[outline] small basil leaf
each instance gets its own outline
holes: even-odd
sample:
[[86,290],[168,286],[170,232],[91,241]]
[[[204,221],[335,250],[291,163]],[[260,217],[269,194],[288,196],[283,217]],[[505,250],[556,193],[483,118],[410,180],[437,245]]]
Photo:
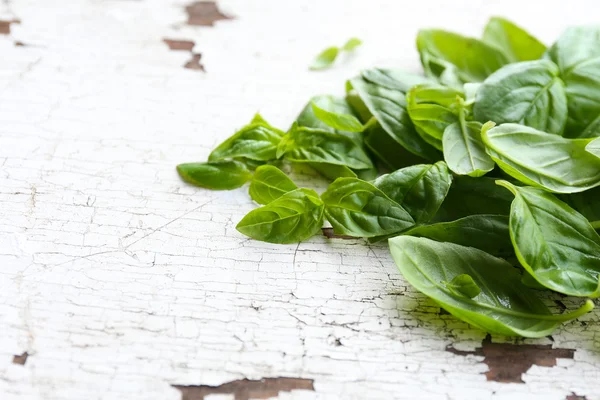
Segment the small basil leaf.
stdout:
[[474,118],[483,123],[491,120],[498,124],[507,123],[517,123],[529,126],[549,133],[562,134],[567,120],[567,100],[564,84],[558,76],[559,70],[555,64],[547,60],[538,60],[511,64],[503,67],[487,78],[480,87],[477,93],[477,100],[474,105]]
[[477,296],[481,293],[481,289],[473,279],[470,275],[466,274],[456,275],[450,282],[442,282],[446,285],[447,289],[454,293],[471,299]]
[[331,66],[335,61],[340,51],[338,47],[333,46],[326,49],[321,52],[315,59],[312,63],[310,67],[311,70],[322,70],[327,68]]
[[600,296],[600,237],[585,217],[551,194],[543,190],[530,187],[517,187],[505,181],[496,182],[512,192],[515,197],[511,207],[510,224],[510,234],[519,262],[539,283],[548,288],[567,295],[596,297]]
[[445,129],[443,137],[443,148],[444,158],[450,169],[455,173],[459,175],[466,175],[474,177],[480,177],[491,171],[494,167],[494,161],[487,153],[480,134],[482,126],[481,123],[474,121],[465,121],[464,116],[460,116],[460,122],[456,122],[450,125]]
[[337,234],[359,237],[370,237],[383,235],[404,230],[414,225],[414,221],[405,209],[388,197],[380,190],[370,183],[354,178],[340,178],[333,182],[321,196],[325,204],[325,214]]
[[252,122],[244,127],[218,146],[209,156],[209,161],[217,161],[230,158],[239,158],[244,157],[253,160],[265,161],[275,159],[277,147],[284,133],[265,122],[257,113]]
[[383,192],[391,199],[402,206],[412,217],[417,224],[425,223],[432,219],[443,202],[450,188],[452,181],[452,176],[446,164],[442,161],[432,165],[416,165],[404,168],[380,177],[373,182],[373,185]]
[[515,254],[514,253],[509,231],[509,220],[508,216],[500,215],[471,215],[449,222],[443,222],[418,226],[402,233],[405,235],[420,237],[424,237],[441,242],[449,242],[479,249],[493,255],[503,257]]
[[353,139],[345,135],[314,128],[300,127],[295,124],[284,138],[277,151],[278,157],[284,155],[287,160],[294,162],[313,162],[331,164],[345,166],[352,169],[368,169],[373,168],[372,162],[360,144]]
[[428,76],[439,78],[445,72],[450,71],[457,80],[463,83],[470,82],[480,82],[484,80],[492,73],[509,62],[507,57],[499,50],[477,39],[465,37],[454,33],[441,30],[432,29],[419,31],[417,38],[417,46],[423,66]]
[[192,163],[181,164],[177,166],[177,171],[182,179],[186,182],[209,189],[218,190],[228,190],[237,188],[243,185],[252,178],[252,174],[242,162],[234,161],[226,161],[222,162]]
[[297,189],[297,187],[293,181],[283,172],[279,168],[269,165],[265,165],[257,168],[250,184],[249,193],[252,199],[256,202],[263,205],[268,204],[287,193]]
[[356,38],[351,38],[344,44],[342,48],[343,50],[348,52],[353,50],[357,47],[361,45],[362,45],[362,41],[360,39]]
[[500,49],[508,58],[512,62],[535,60],[540,59],[546,50],[546,46],[523,29],[511,22],[503,18],[497,17],[492,17],[486,26],[483,35],[483,41]]
[[272,243],[284,244],[300,242],[309,238],[321,230],[323,222],[323,203],[314,191],[307,189],[297,189],[283,195],[266,205],[250,212],[240,221],[236,228],[240,232],[254,239]]
[[348,114],[342,114],[331,112],[319,107],[314,103],[312,103],[313,112],[317,118],[328,126],[336,130],[351,132],[363,132],[363,126],[357,118],[352,115]]
[[[577,318],[593,309],[593,302],[589,300],[579,309],[570,313],[553,315],[544,303],[536,296],[535,292],[522,284],[520,275],[514,267],[502,259],[494,257],[480,250],[451,243],[440,243],[427,239],[408,236],[399,236],[389,240],[391,254],[402,275],[416,289],[435,300],[439,305],[456,317],[487,332],[510,336],[516,335],[533,338],[540,338],[548,335],[562,323]],[[474,300],[451,291],[444,284],[448,279],[463,274],[469,274],[482,291]]]
[[482,130],[482,138],[487,148],[488,153],[504,172],[527,185],[536,186],[557,193],[571,193],[580,192],[591,188],[600,185],[600,159],[585,151],[585,147],[592,140],[588,139],[567,139],[557,135],[545,133],[526,126],[515,124],[505,124],[489,129],[490,125],[486,124]]

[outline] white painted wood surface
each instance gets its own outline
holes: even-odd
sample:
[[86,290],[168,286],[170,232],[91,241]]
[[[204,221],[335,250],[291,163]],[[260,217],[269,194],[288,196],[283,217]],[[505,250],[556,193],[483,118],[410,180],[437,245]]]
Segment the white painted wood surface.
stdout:
[[[285,129],[312,94],[343,94],[344,81],[365,67],[401,66],[414,71],[420,70],[414,42],[418,27],[442,27],[477,36],[489,15],[500,14],[515,20],[549,43],[568,25],[597,22],[600,9],[597,1],[495,1],[222,0],[219,7],[237,18],[204,28],[185,25],[184,1],[148,0],[13,0],[0,5],[0,17],[21,19],[8,36],[0,36],[0,399],[180,399],[180,393],[169,385],[217,385],[241,378],[290,377],[314,379],[315,391],[282,392],[278,398],[327,399],[564,399],[572,393],[600,400],[600,313],[596,311],[558,330],[552,338],[526,342],[576,349],[574,359],[558,359],[555,368],[534,366],[523,375],[524,384],[487,382],[482,357],[457,355],[444,350],[449,345],[468,351],[480,345],[485,334],[439,311],[437,306],[406,285],[384,247],[318,237],[299,245],[277,246],[246,239],[233,228],[239,219],[253,207],[245,189],[214,193],[181,183],[174,168],[177,163],[204,160],[215,145],[247,122],[258,109],[270,122]],[[340,43],[355,35],[366,42],[356,55],[324,73],[308,72],[307,65],[323,47]],[[207,73],[183,69],[190,52],[169,51],[162,38],[193,40]],[[13,354],[30,353],[25,366],[12,363]]]

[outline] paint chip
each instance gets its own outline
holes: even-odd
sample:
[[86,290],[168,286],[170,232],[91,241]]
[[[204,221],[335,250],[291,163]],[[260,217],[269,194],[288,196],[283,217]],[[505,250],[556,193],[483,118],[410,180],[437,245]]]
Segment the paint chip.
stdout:
[[200,63],[201,55],[200,53],[192,53],[192,58],[184,64],[184,68],[189,69],[202,71],[204,72],[205,71],[204,66]]
[[170,50],[177,51],[192,51],[194,47],[195,43],[192,41],[188,40],[166,39],[166,38],[162,40],[168,45],[168,46]]
[[20,355],[14,355],[13,358],[13,364],[24,365],[25,365],[26,362],[29,355],[27,352],[25,352]]
[[186,24],[200,26],[214,26],[214,21],[234,19],[232,17],[224,14],[218,9],[217,4],[213,1],[197,1],[186,6],[186,11],[188,15],[188,20]]
[[21,20],[15,19],[11,19],[13,20],[0,20],[0,34],[4,34],[6,35],[10,34],[11,30],[11,26],[10,25],[14,23],[19,24]]
[[313,380],[309,379],[291,378],[282,377],[280,378],[267,378],[259,380],[251,380],[245,379],[229,382],[218,386],[198,385],[171,385],[180,391],[182,395],[181,400],[202,400],[207,396],[213,394],[233,394],[235,400],[264,399],[275,397],[281,392],[289,392],[293,390],[309,390],[314,391]]
[[586,396],[580,396],[572,392],[571,395],[568,395],[565,400],[587,400]]

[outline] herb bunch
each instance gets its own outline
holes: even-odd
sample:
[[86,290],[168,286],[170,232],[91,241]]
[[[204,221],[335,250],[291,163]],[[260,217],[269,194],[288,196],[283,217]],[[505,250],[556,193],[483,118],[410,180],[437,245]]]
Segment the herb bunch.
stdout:
[[[185,181],[211,189],[234,189],[250,181],[249,194],[261,206],[247,214],[236,227],[248,237],[272,243],[302,242],[321,231],[325,218],[339,235],[389,242],[391,255],[405,279],[453,315],[487,332],[528,337],[547,336],[560,324],[583,315],[594,307],[589,298],[578,310],[554,315],[542,300],[540,290],[587,298],[600,297],[600,176],[600,26],[573,27],[566,30],[550,48],[508,20],[495,17],[488,22],[481,40],[437,29],[421,30],[416,41],[424,71],[423,77],[390,69],[368,69],[346,83],[346,97],[320,96],[312,98],[286,133],[270,125],[260,115],[216,148],[205,163],[180,164],[176,169]],[[323,194],[298,186],[277,166],[283,163],[306,164],[333,181]]]

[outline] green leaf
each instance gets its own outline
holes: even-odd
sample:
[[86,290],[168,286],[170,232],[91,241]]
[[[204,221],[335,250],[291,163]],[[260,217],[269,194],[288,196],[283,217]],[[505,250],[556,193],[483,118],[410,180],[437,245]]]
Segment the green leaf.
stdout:
[[398,170],[392,173],[381,176],[373,182],[373,185],[383,192],[389,198],[402,206],[412,217],[417,224],[425,223],[432,219],[443,202],[450,188],[452,181],[452,176],[445,163],[441,161],[433,165],[415,165]]
[[593,140],[586,145],[585,150],[589,153],[594,155],[599,158],[600,158],[600,138],[598,138]]
[[324,163],[344,166],[354,169],[368,169],[373,168],[372,162],[360,144],[353,139],[345,135],[314,128],[300,127],[295,124],[281,142],[277,152],[278,157],[284,155],[287,160],[294,162],[311,162]]
[[328,95],[313,96],[308,104],[304,108],[297,118],[296,123],[301,126],[341,133],[341,131],[332,127],[317,117],[313,108],[314,103],[317,107],[330,113],[337,114],[350,115],[354,116],[353,110],[344,98]]
[[336,130],[351,132],[362,132],[364,128],[362,124],[357,118],[352,115],[348,114],[344,114],[331,112],[319,107],[313,101],[312,105],[313,111],[317,118],[328,126],[333,128]]
[[565,136],[573,138],[588,138],[600,136],[600,26],[582,26],[569,28],[565,31],[548,51],[547,56],[558,65],[562,78],[565,83],[568,103],[568,117]]
[[[484,80],[492,73],[509,62],[507,57],[498,49],[477,39],[465,37],[455,33],[434,29],[419,31],[417,38],[417,46],[426,75],[431,77],[442,78],[444,73],[452,75],[451,79],[455,80],[455,83],[480,82]],[[449,79],[443,79],[448,83]]]
[[221,162],[191,163],[178,164],[177,171],[182,179],[186,182],[202,187],[215,190],[229,190],[237,188],[243,185],[252,178],[252,174],[242,162],[234,161],[225,161]]
[[335,61],[340,51],[338,47],[334,46],[328,48],[324,50],[315,58],[310,67],[311,70],[322,70],[330,67]]
[[546,46],[523,29],[511,22],[503,18],[497,17],[492,17],[486,26],[483,35],[483,41],[501,50],[508,58],[512,62],[527,61],[540,59],[546,51]]
[[371,113],[363,101],[355,90],[350,90],[347,94],[345,98],[347,103],[358,117],[362,123],[366,123],[373,118]]
[[457,295],[466,297],[471,299],[477,296],[481,293],[481,289],[475,282],[471,276],[467,274],[463,274],[456,276],[449,282],[443,282],[450,291]]
[[298,188],[293,181],[284,173],[279,168],[269,165],[265,165],[257,168],[249,187],[249,194],[254,201],[260,204],[268,204],[287,193],[295,190]]
[[481,123],[474,121],[465,121],[464,115],[460,115],[459,121],[448,126],[444,132],[443,140],[444,158],[450,169],[455,173],[459,175],[466,175],[474,177],[480,177],[491,171],[494,167],[494,162],[487,153],[481,137]]
[[362,71],[361,76],[364,80],[371,84],[381,87],[393,90],[397,90],[406,93],[414,86],[427,83],[433,83],[433,81],[421,75],[412,74],[399,69],[394,69],[374,68],[372,69]]
[[[422,139],[415,130],[406,109],[406,93],[397,89],[392,89],[369,81],[362,77],[357,77],[349,81],[348,88],[353,88],[361,98],[371,113],[377,120],[390,137],[407,150],[412,153],[426,160],[437,161],[441,157],[438,151]],[[394,82],[390,74],[383,77],[376,75],[379,79],[384,79],[387,86],[392,86],[390,82]],[[396,86],[402,86],[402,82],[396,82]]]
[[346,42],[342,48],[345,51],[349,52],[353,50],[357,47],[361,45],[362,45],[362,41],[360,39],[356,38],[351,38]]
[[567,100],[564,84],[558,75],[559,71],[555,64],[547,60],[538,60],[511,64],[503,67],[488,77],[480,87],[477,93],[477,100],[474,105],[474,118],[483,123],[491,120],[498,124],[507,123],[517,123],[550,133],[562,134],[567,120]]
[[584,150],[590,139],[567,139],[557,135],[545,133],[526,126],[515,124],[504,124],[490,129],[489,125],[484,127],[482,131],[482,137],[489,154],[504,172],[527,185],[536,186],[557,193],[572,193],[584,191],[596,186],[600,185],[600,159]]
[[275,159],[277,147],[284,133],[268,124],[257,113],[252,122],[244,127],[218,146],[209,156],[209,161],[217,161],[230,158],[239,158],[244,157],[253,160],[265,161]]
[[250,212],[240,221],[236,228],[241,233],[254,239],[272,243],[285,244],[300,242],[309,238],[319,232],[322,228],[324,207],[322,202],[314,191],[307,189],[297,189],[283,195],[266,205]]
[[348,167],[342,165],[338,165],[323,163],[308,163],[310,167],[311,167],[325,177],[331,180],[334,180],[341,177],[357,177],[356,173]]
[[441,242],[448,242],[476,248],[484,251],[490,254],[503,257],[513,255],[514,253],[509,231],[509,220],[508,216],[502,215],[486,215],[471,215],[449,222],[443,222],[418,226],[404,232],[403,235],[407,235],[419,237],[424,237]]
[[392,200],[372,184],[356,178],[340,178],[333,182],[321,196],[325,204],[325,214],[337,234],[359,237],[374,237],[404,230],[414,225],[414,221],[408,212],[401,206]]
[[364,137],[364,144],[374,155],[379,160],[387,167],[393,171],[406,166],[417,164],[423,162],[423,159],[410,152],[403,147],[388,134],[374,118],[365,126]]
[[[450,243],[440,243],[427,239],[408,236],[399,236],[389,240],[391,254],[402,275],[416,289],[435,300],[439,305],[456,317],[487,332],[509,336],[521,336],[535,338],[547,336],[561,323],[577,318],[593,309],[593,303],[589,300],[579,309],[570,313],[553,315],[533,291],[522,284],[517,270],[504,260],[490,255],[480,250]],[[444,284],[463,274],[469,274],[481,290],[480,294],[471,299],[466,296],[459,295]]]
[[539,283],[548,288],[567,295],[596,297],[600,296],[599,278],[600,274],[600,237],[585,217],[551,194],[543,190],[530,187],[517,187],[505,181],[496,182],[511,191],[515,197],[511,207],[510,224],[510,234],[519,262]]
[[560,198],[588,219],[597,230],[600,219],[600,187],[596,187],[596,188],[582,192],[563,196]]

